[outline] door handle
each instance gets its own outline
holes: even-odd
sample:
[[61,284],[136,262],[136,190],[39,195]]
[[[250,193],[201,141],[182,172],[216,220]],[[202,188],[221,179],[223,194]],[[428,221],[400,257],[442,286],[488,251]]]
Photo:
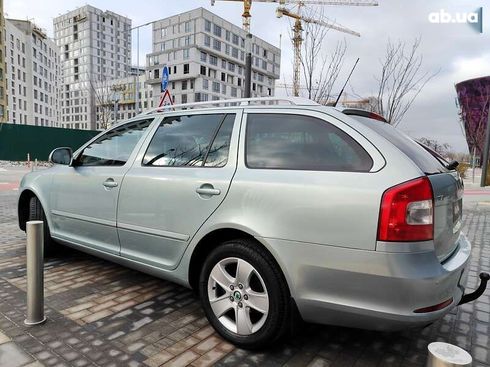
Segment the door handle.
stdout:
[[200,195],[211,196],[215,195],[219,195],[221,194],[221,190],[217,189],[215,189],[212,185],[206,184],[196,189],[196,193],[197,193]]
[[111,178],[107,179],[103,184],[103,186],[104,186],[108,188],[113,188],[118,186],[118,183],[116,182]]

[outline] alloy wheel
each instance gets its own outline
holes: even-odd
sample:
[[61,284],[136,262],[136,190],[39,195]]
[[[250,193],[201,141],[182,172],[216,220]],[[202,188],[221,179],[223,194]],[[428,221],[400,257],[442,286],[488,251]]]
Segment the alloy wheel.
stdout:
[[209,275],[208,282],[208,293],[209,303],[214,314],[221,324],[230,331],[243,336],[252,334],[258,331],[264,324],[267,318],[269,307],[269,296],[263,279],[257,270],[248,262],[242,259],[234,257],[229,257],[221,260],[214,266]]

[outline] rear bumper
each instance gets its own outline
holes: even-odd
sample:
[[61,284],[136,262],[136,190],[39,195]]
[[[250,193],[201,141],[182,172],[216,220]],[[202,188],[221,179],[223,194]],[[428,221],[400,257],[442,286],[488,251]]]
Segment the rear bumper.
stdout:
[[[393,330],[426,325],[440,318],[458,304],[463,294],[466,281],[466,267],[471,251],[471,245],[462,233],[458,240],[457,248],[450,257],[441,264],[433,251],[427,251],[415,253],[400,253],[358,250],[272,239],[264,239],[271,245],[286,275],[292,295],[304,320],[311,322],[380,330]],[[437,312],[413,313],[418,309],[439,304],[452,298],[452,303]]]

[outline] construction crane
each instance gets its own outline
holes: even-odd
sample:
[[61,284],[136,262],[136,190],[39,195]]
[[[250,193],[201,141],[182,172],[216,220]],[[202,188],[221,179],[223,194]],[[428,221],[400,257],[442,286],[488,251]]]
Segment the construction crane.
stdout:
[[299,96],[301,57],[301,49],[303,40],[302,35],[303,28],[302,26],[302,22],[316,24],[330,29],[360,37],[359,33],[342,26],[325,18],[323,19],[316,19],[301,15],[301,8],[303,4],[298,4],[298,13],[294,13],[283,7],[279,7],[276,12],[277,17],[287,16],[295,20],[293,28],[293,40],[292,38],[294,49],[293,86],[293,96]]
[[376,6],[379,4],[375,1],[371,0],[211,0],[211,5],[214,6],[216,1],[221,1],[242,2],[244,11],[242,15],[243,21],[243,29],[249,33],[250,33],[250,23],[252,2],[259,3],[275,3],[281,6],[288,5],[332,5],[337,6],[341,5],[348,6]]
[[[250,23],[252,2],[269,3],[275,3],[280,5],[276,12],[277,17],[286,16],[295,19],[295,24],[293,28],[294,61],[293,80],[293,96],[299,96],[300,75],[302,36],[302,21],[308,23],[312,23],[342,32],[360,37],[360,34],[325,18],[323,19],[314,19],[310,17],[303,16],[301,13],[301,8],[306,5],[332,5],[337,6],[341,5],[348,6],[378,6],[377,0],[219,0],[223,1],[242,2],[244,9],[242,16],[243,22],[243,28],[250,36]],[[251,80],[251,66],[247,67],[252,62],[247,59],[246,67],[246,76]],[[297,6],[298,12],[294,13],[283,6],[290,5]],[[216,0],[211,0],[211,5],[215,4]],[[251,59],[251,54],[247,53],[247,57]],[[247,77],[246,77],[246,84],[251,84],[247,82]]]

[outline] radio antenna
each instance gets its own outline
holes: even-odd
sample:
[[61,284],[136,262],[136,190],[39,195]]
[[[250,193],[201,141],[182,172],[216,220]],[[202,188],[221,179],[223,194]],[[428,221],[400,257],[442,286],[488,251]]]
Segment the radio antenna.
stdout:
[[342,94],[343,94],[345,88],[350,78],[358,63],[359,59],[358,57],[349,75],[336,100],[334,104],[333,103],[333,107],[337,107],[336,106],[338,103]]

